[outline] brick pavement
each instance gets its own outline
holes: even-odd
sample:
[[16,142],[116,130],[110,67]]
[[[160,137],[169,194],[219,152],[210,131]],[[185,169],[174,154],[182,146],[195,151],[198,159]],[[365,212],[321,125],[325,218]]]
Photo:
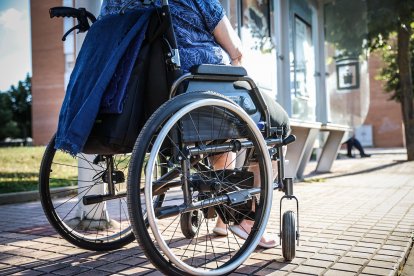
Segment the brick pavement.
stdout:
[[[334,173],[312,176],[306,182],[295,183],[295,193],[300,200],[300,208],[301,243],[297,250],[297,257],[289,263],[283,262],[280,246],[266,250],[258,250],[232,275],[395,275],[405,260],[411,245],[414,226],[414,162],[402,162],[405,157],[401,154],[375,154],[371,159],[337,160],[333,168]],[[38,202],[21,204],[5,205],[0,207],[0,275],[41,275],[45,274],[62,275],[159,275],[135,243],[113,252],[91,252],[76,248],[59,237],[49,225]],[[282,193],[275,192],[274,204],[268,229],[269,233],[277,235],[279,226],[278,203]],[[310,163],[307,169],[308,174],[313,169],[314,163]],[[292,203],[288,201],[285,208],[290,208]]]

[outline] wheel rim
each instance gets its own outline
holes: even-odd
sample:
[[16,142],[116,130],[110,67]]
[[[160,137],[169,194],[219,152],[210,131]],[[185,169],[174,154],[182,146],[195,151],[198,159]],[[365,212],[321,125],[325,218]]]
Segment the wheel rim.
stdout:
[[[267,152],[267,148],[261,134],[256,125],[245,112],[231,103],[222,100],[208,99],[192,103],[181,109],[170,118],[164,125],[153,144],[146,170],[145,183],[145,200],[149,223],[157,244],[170,261],[174,263],[177,267],[186,272],[191,274],[206,275],[216,275],[225,274],[237,268],[251,253],[257,246],[264,231],[266,223],[269,217],[272,192],[272,186],[269,177],[266,184],[261,183],[266,188],[262,190],[262,195],[266,195],[261,202],[263,208],[260,217],[261,223],[254,235],[248,237],[248,243],[246,242],[241,246],[239,246],[239,250],[233,252],[234,256],[230,256],[231,261],[220,267],[214,252],[213,253],[217,267],[210,270],[206,265],[202,268],[194,267],[192,260],[189,265],[187,258],[185,263],[182,258],[186,253],[185,251],[182,256],[177,256],[177,252],[171,248],[171,240],[167,243],[160,228],[162,225],[158,223],[152,201],[153,196],[152,189],[153,173],[156,162],[156,158],[159,152],[165,137],[169,137],[168,134],[175,124],[186,114],[198,108],[209,106],[220,107],[235,114],[244,121],[255,140],[255,146],[260,149],[262,153]],[[261,162],[263,171],[264,169],[267,176],[271,176],[271,163],[268,155],[264,154]],[[214,243],[212,239],[205,238],[206,248],[209,242],[212,248]],[[208,222],[203,221],[201,224],[206,226],[208,233],[209,229]],[[194,252],[196,246],[194,244]]]

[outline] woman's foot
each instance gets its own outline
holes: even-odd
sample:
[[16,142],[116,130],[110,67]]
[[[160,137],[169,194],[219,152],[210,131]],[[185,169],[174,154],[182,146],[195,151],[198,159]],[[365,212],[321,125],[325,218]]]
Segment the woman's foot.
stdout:
[[220,218],[218,218],[216,224],[217,225],[213,228],[212,232],[218,236],[226,236],[228,235],[227,226]]
[[[236,235],[241,238],[246,240],[251,231],[252,227],[253,227],[254,221],[248,220],[244,220],[238,225],[236,225],[230,226],[230,230]],[[263,248],[272,248],[276,246],[277,244],[275,240],[270,238],[268,235],[263,235],[258,245],[259,246]]]

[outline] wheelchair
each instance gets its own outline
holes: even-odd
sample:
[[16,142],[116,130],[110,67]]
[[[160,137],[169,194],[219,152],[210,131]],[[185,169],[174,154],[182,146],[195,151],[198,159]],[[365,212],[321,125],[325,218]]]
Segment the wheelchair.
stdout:
[[[102,251],[119,249],[136,239],[147,257],[160,271],[168,275],[222,275],[229,274],[241,265],[257,247],[264,232],[270,215],[273,191],[278,190],[285,193],[280,202],[280,235],[283,257],[289,261],[295,257],[296,245],[299,241],[299,219],[292,210],[281,215],[283,199],[295,200],[298,213],[299,207],[297,198],[293,194],[293,180],[284,176],[285,162],[282,147],[295,141],[294,135],[286,135],[282,127],[273,126],[268,104],[254,82],[242,67],[203,64],[193,68],[191,72],[174,79],[169,86],[168,99],[154,111],[140,131],[133,147],[129,152],[81,153],[74,157],[55,148],[54,136],[47,147],[40,168],[39,187],[43,209],[50,223],[63,238],[75,245],[88,250]],[[166,70],[175,71],[180,67],[177,47],[167,0],[163,0],[163,6],[156,9],[160,24],[165,32],[161,37],[168,47],[165,56]],[[51,16],[65,16],[78,18],[80,32],[89,29],[88,19],[94,23],[94,16],[83,9],[58,7],[51,9]],[[245,234],[236,234],[228,229],[246,219],[253,221],[252,229],[243,229]],[[227,236],[213,236],[213,229],[218,218],[226,224]],[[277,179],[273,180],[272,162],[277,162]],[[216,165],[218,159],[225,160],[224,165]],[[65,179],[60,178],[62,172],[69,176]]]

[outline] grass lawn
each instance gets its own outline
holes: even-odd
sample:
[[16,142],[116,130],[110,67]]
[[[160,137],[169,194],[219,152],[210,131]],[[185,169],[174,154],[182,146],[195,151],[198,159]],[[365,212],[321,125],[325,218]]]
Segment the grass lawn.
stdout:
[[[38,176],[40,165],[45,148],[46,147],[11,147],[7,148],[0,148],[0,193],[5,193],[38,190]],[[77,177],[77,170],[69,170],[65,169],[58,172],[57,178],[62,179],[72,179]],[[66,164],[72,162],[76,165],[76,160],[67,154],[57,154],[54,161],[61,161]],[[65,186],[70,183],[66,181],[57,181],[51,184],[57,187]]]

